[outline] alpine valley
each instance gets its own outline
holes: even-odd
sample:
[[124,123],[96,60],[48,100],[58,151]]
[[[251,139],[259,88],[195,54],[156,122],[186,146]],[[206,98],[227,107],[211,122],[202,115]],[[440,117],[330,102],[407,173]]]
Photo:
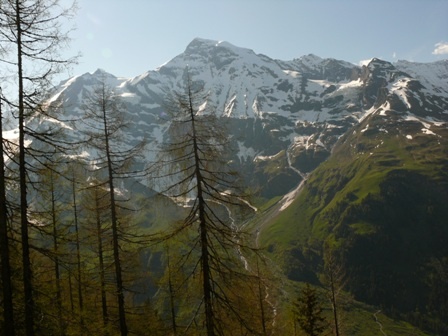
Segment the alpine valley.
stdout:
[[[207,93],[207,106],[212,108],[227,126],[233,165],[238,171],[253,196],[250,202],[254,211],[246,224],[253,232],[258,245],[275,265],[273,269],[285,291],[300,281],[320,286],[324,271],[335,257],[345,275],[343,285],[344,297],[351,299],[344,308],[346,335],[379,335],[381,330],[388,335],[448,335],[448,60],[425,64],[402,61],[390,63],[374,57],[365,67],[343,61],[308,55],[289,61],[277,60],[228,43],[197,38],[193,40],[184,52],[158,68],[133,78],[119,78],[102,70],[73,77],[60,83],[48,104],[62,103],[67,116],[82,116],[83,99],[102,81],[106,81],[126,106],[126,119],[130,124],[124,141],[131,145],[145,138],[148,143],[143,164],[153,162],[166,137],[169,121],[164,109],[167,94],[184,90],[187,79]],[[155,188],[142,179],[141,188]],[[294,291],[285,294],[291,301]]]

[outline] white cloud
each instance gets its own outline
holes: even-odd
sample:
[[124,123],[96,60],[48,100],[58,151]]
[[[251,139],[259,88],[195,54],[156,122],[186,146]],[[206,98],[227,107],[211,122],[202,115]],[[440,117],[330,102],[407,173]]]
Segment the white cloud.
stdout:
[[392,58],[395,59],[397,58],[397,55],[395,51],[394,51],[392,55]]
[[437,55],[441,55],[448,54],[448,43],[446,42],[440,42],[436,44],[435,43],[435,48],[432,54]]

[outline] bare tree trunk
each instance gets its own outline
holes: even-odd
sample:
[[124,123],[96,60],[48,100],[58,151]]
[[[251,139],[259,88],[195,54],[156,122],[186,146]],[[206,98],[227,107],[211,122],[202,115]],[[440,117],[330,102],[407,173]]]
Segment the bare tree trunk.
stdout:
[[263,294],[261,278],[260,274],[258,257],[256,261],[257,273],[258,291],[258,295],[260,310],[263,335],[267,335],[266,323],[265,318],[266,320],[265,313],[263,299]]
[[[199,211],[200,229],[201,251],[201,262],[203,281],[202,285],[203,289],[205,312],[207,335],[210,336],[215,336],[214,328],[214,312],[212,304],[212,291],[210,279],[211,269],[210,270],[209,259],[208,241],[207,232],[207,227],[205,222],[204,209],[202,196],[198,197],[199,201]],[[198,188],[199,193],[200,188]]]
[[175,306],[174,301],[175,295],[172,282],[172,275],[171,271],[170,258],[169,250],[167,247],[167,258],[168,278],[168,287],[170,299],[170,304],[171,320],[173,335],[177,335],[177,327],[175,310]]
[[72,179],[72,197],[73,201],[74,223],[75,230],[76,248],[77,270],[77,288],[79,309],[81,326],[85,325],[84,324],[84,318],[83,313],[84,307],[83,303],[82,286],[81,262],[80,241],[79,235],[78,214],[77,203],[76,184],[75,173],[73,170]]
[[325,275],[327,282],[328,297],[331,303],[332,307],[333,318],[334,328],[334,335],[339,336],[341,332],[340,327],[341,321],[339,309],[340,308],[340,304],[339,300],[340,292],[344,286],[345,280],[345,274],[341,263],[333,252],[329,248],[326,252],[325,261]]
[[197,139],[195,123],[195,117],[193,104],[191,100],[192,95],[190,91],[192,89],[189,86],[189,110],[192,127],[192,134],[195,171],[195,176],[197,183],[197,195],[198,203],[201,252],[202,284],[204,305],[205,309],[205,316],[207,335],[210,336],[215,336],[214,313],[212,302],[211,271],[209,263],[209,251],[206,214],[205,209],[205,202],[202,189],[203,179],[201,172],[199,150]]
[[[118,305],[119,315],[120,331],[122,336],[126,336],[128,333],[126,321],[125,309],[124,300],[124,290],[122,276],[122,271],[120,257],[119,253],[120,249],[118,235],[118,221],[116,212],[115,201],[115,191],[112,176],[109,179],[110,194],[111,204],[112,236],[113,254],[115,269],[116,282],[116,286]],[[111,170],[111,167],[108,168]]]
[[75,313],[74,306],[73,289],[72,279],[72,275],[70,271],[68,273],[69,289],[69,293],[70,305],[71,313],[73,314]]
[[7,213],[6,196],[5,173],[3,150],[3,132],[2,111],[1,88],[0,91],[0,242],[1,264],[1,270],[3,293],[3,304],[4,326],[5,335],[15,336],[15,330],[12,295],[11,273],[9,249],[8,225]]
[[107,301],[106,292],[104,260],[103,254],[102,231],[100,213],[99,197],[98,193],[98,189],[99,188],[95,187],[95,198],[96,220],[97,235],[98,255],[99,266],[100,280],[101,300],[102,306],[102,318],[104,327],[106,327],[108,323],[109,318],[108,313]]
[[55,186],[53,176],[54,172],[50,167],[50,186],[51,200],[51,217],[53,229],[52,236],[53,240],[54,260],[55,283],[56,291],[56,299],[58,314],[58,318],[59,330],[62,334],[63,330],[62,309],[61,277],[60,274],[59,252],[58,233],[57,227],[56,208]]
[[28,213],[27,193],[25,151],[25,115],[24,92],[24,82],[22,58],[22,30],[21,23],[22,21],[20,7],[21,9],[21,2],[16,0],[16,17],[17,51],[18,96],[19,114],[19,174],[20,196],[20,209],[22,256],[23,278],[25,313],[25,331],[28,336],[34,336],[34,303],[32,281],[32,274],[30,256],[28,225],[27,213]]
[[105,105],[105,101],[103,101],[103,117],[105,141],[105,153],[107,158],[108,178],[110,201],[111,211],[112,233],[113,256],[115,268],[116,292],[118,302],[119,322],[121,335],[126,336],[128,332],[126,321],[125,307],[124,302],[124,289],[123,285],[121,264],[120,257],[120,252],[118,226],[118,221],[116,209],[115,190],[114,183],[112,162],[109,141],[109,133],[107,117],[107,113]]
[[[338,313],[338,309],[336,297],[335,281],[334,276],[333,269],[329,270],[330,289],[331,293],[330,294],[330,299],[332,306],[333,316],[335,327],[335,336],[339,336],[339,328]],[[334,264],[329,267],[334,267]]]

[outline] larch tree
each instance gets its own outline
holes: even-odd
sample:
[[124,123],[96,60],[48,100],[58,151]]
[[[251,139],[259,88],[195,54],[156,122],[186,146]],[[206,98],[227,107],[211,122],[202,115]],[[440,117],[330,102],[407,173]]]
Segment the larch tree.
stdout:
[[176,311],[175,301],[176,291],[174,285],[173,276],[171,267],[170,262],[170,255],[169,248],[166,249],[166,254],[167,262],[166,260],[167,268],[167,272],[168,270],[167,277],[168,287],[170,312],[171,324],[171,329],[174,336],[176,336],[177,332]]
[[[219,119],[211,109],[206,97],[201,89],[196,90],[187,72],[187,81],[184,93],[175,93],[167,99],[166,106],[170,123],[169,138],[160,157],[154,167],[155,175],[160,181],[161,192],[184,204],[188,211],[184,219],[169,232],[165,234],[165,238],[184,235],[186,239],[185,247],[178,268],[188,272],[184,278],[191,283],[198,279],[199,296],[189,324],[185,328],[203,324],[204,331],[208,336],[221,335],[239,330],[253,331],[250,321],[244,318],[244,314],[240,309],[239,305],[242,301],[238,294],[238,284],[243,283],[242,278],[248,275],[245,264],[243,251],[247,246],[237,218],[237,211],[244,212],[246,205],[242,198],[242,194],[238,185],[237,175],[231,168],[229,156],[229,140],[225,131],[224,121]],[[170,264],[170,272],[174,266]]]
[[77,292],[79,311],[80,320],[81,328],[84,324],[84,307],[83,288],[82,269],[81,250],[80,227],[79,219],[80,217],[80,213],[78,201],[78,190],[79,192],[78,179],[80,167],[79,169],[76,164],[71,167],[70,186],[72,199],[73,221],[74,236],[76,255],[76,270],[75,275],[77,286]]
[[[54,285],[54,296],[57,298],[55,303],[57,324],[59,333],[63,335],[64,324],[62,314],[63,310],[62,303],[62,275],[61,244],[62,237],[64,234],[60,232],[62,228],[61,213],[62,211],[61,206],[62,204],[61,199],[62,195],[60,189],[61,189],[59,173],[54,170],[55,167],[50,165],[49,167],[41,171],[40,177],[39,198],[37,205],[38,209],[36,209],[37,213],[34,219],[40,222],[37,226],[42,234],[51,237],[49,246],[46,252],[53,262],[52,268],[54,273],[52,281]],[[40,240],[44,241],[49,238],[44,237]]]
[[33,130],[29,122],[31,118],[47,113],[41,103],[49,87],[53,75],[60,72],[62,66],[69,64],[72,60],[64,60],[60,55],[60,51],[67,41],[67,36],[61,28],[61,20],[71,13],[71,9],[65,9],[61,7],[58,0],[2,0],[0,10],[0,42],[7,52],[1,60],[14,79],[17,89],[17,98],[8,100],[17,111],[15,116],[18,120],[19,137],[18,148],[18,162],[20,194],[20,217],[24,297],[25,333],[30,336],[35,334],[35,323],[34,319],[35,307],[35,300],[33,294],[32,270],[30,256],[28,208],[27,189],[28,189],[27,174],[26,143],[27,137],[33,137]]
[[[108,240],[105,233],[108,229],[105,223],[108,216],[107,211],[109,207],[109,203],[107,200],[107,192],[95,178],[90,178],[90,184],[83,193],[81,204],[86,213],[86,220],[84,224],[84,231],[88,233],[88,237],[87,241],[92,241],[89,244],[94,251],[94,255],[91,259],[96,260],[96,262],[89,261],[95,266],[91,267],[93,271],[90,276],[92,278],[98,278],[99,284],[88,283],[88,287],[95,288],[95,292],[99,291],[99,295],[95,294],[95,296],[100,298],[102,328],[107,331],[109,324],[109,314],[107,294],[106,273],[106,269],[110,269],[107,256],[109,251],[106,248]],[[99,305],[95,302],[93,306],[97,307]],[[87,310],[92,307],[83,307]],[[90,300],[87,300],[86,306]]]
[[84,100],[83,109],[86,117],[84,121],[85,125],[84,132],[87,136],[89,146],[97,155],[94,159],[94,165],[92,169],[98,177],[101,186],[107,189],[109,198],[110,219],[111,223],[113,257],[115,273],[116,294],[118,305],[119,328],[122,335],[128,335],[128,327],[126,319],[125,300],[125,288],[123,280],[123,269],[120,257],[121,249],[120,240],[124,237],[120,228],[119,210],[122,199],[117,198],[118,191],[117,184],[127,178],[134,177],[137,173],[134,166],[135,161],[140,157],[145,144],[144,140],[133,146],[127,146],[123,140],[123,132],[127,126],[125,119],[126,108],[121,102],[119,97],[106,83],[104,78],[89,96]]
[[343,264],[339,259],[336,254],[337,253],[333,251],[328,246],[325,251],[325,261],[323,279],[323,284],[327,291],[327,295],[331,304],[332,310],[332,316],[333,332],[335,336],[341,336],[341,315],[340,311],[341,305],[341,293],[345,284],[345,273],[344,269]]

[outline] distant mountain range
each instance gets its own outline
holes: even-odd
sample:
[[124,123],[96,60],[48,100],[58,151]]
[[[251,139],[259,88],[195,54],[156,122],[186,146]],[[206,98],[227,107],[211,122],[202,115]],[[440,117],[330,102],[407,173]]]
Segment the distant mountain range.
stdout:
[[[130,144],[146,137],[152,148],[146,154],[145,161],[151,161],[167,134],[168,123],[164,115],[164,103],[168,93],[183,90],[188,76],[208,94],[208,104],[230,124],[234,163],[249,187],[257,191],[257,206],[276,200],[274,205],[253,220],[260,233],[260,241],[272,254],[290,279],[317,282],[330,253],[336,255],[346,271],[346,288],[359,300],[376,305],[443,334],[447,334],[448,293],[448,60],[425,64],[402,61],[391,63],[374,58],[364,67],[343,61],[308,55],[289,61],[277,60],[228,43],[194,38],[184,52],[158,68],[133,78],[118,78],[102,70],[73,77],[60,83],[49,103],[63,101],[66,113],[72,116],[81,115],[83,99],[104,79],[122,99],[126,106],[126,117],[131,125],[124,141]],[[437,327],[429,326],[432,321],[437,321]]]

